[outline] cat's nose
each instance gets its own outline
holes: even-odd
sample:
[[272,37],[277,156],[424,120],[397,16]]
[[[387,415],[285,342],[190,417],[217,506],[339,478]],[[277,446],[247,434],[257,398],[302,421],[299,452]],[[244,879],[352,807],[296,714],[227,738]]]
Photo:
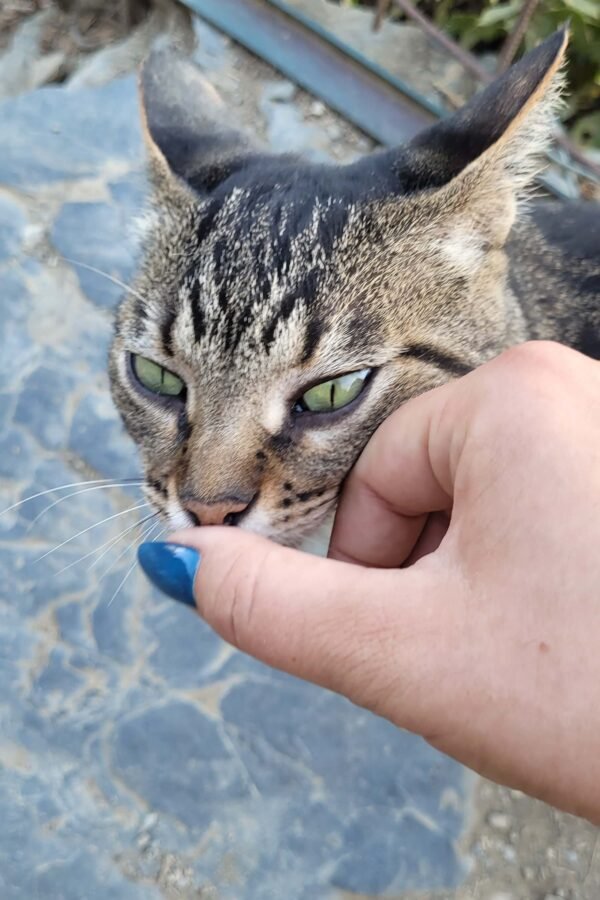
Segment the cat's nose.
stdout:
[[207,503],[192,499],[183,499],[183,506],[193,519],[196,525],[235,525],[251,503],[251,498],[232,497],[213,503]]

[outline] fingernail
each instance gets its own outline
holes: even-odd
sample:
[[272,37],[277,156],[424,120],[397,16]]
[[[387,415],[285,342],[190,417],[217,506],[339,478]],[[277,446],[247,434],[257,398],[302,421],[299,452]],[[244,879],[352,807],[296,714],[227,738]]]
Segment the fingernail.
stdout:
[[142,569],[151,582],[160,590],[169,597],[189,606],[195,607],[193,588],[195,574],[200,563],[200,554],[195,550],[185,546],[163,542],[147,542],[140,545],[138,549],[138,560]]

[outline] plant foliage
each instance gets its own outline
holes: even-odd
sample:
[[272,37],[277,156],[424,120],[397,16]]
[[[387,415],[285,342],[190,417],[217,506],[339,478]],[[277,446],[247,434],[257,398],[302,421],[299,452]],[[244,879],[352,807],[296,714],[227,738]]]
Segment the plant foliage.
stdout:
[[[530,49],[568,20],[570,24],[571,35],[568,63],[569,97],[565,123],[578,142],[600,148],[600,0],[540,0],[534,11],[525,34],[521,50]],[[434,20],[438,26],[452,35],[466,48],[475,52],[498,51],[506,38],[515,27],[525,0],[419,0],[418,6]]]

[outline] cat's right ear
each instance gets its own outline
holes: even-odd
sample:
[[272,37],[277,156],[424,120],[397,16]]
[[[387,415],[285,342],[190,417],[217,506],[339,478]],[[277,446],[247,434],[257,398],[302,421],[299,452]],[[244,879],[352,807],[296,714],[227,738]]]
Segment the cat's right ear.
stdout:
[[158,189],[173,187],[173,183],[181,180],[201,196],[207,194],[231,173],[246,163],[255,153],[240,133],[222,127],[218,121],[224,117],[223,106],[217,93],[192,62],[172,49],[157,49],[152,52],[142,67],[140,75],[140,96],[143,128],[149,152],[151,177]]

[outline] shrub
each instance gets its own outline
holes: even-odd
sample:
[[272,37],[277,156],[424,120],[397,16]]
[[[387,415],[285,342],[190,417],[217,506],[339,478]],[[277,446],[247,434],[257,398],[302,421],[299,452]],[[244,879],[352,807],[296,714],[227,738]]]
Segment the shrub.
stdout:
[[[568,62],[569,95],[565,123],[578,142],[600,148],[600,0],[541,0],[534,11],[524,36],[522,50],[530,48],[548,36],[567,20],[570,20],[571,37]],[[452,35],[466,48],[475,52],[498,51],[506,38],[513,30],[525,0],[422,0],[417,5],[434,20],[438,26]]]

